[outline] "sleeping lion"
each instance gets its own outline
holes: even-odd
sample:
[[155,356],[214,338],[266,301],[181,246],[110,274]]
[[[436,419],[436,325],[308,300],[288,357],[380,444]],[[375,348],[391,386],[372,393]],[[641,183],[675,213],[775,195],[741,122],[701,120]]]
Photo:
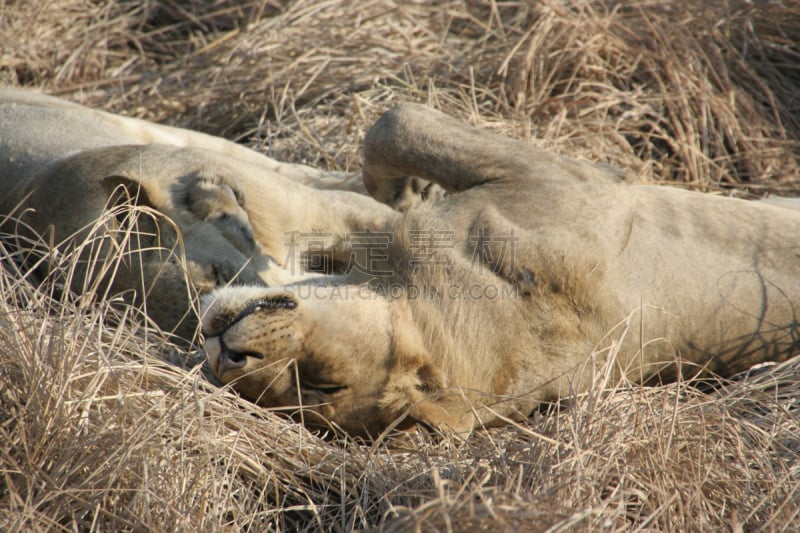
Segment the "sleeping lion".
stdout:
[[[387,218],[373,239],[353,251],[352,268],[337,276],[302,280],[277,288],[237,287],[219,289],[204,297],[202,323],[209,366],[220,379],[260,405],[289,409],[311,424],[331,423],[353,434],[376,435],[392,423],[401,428],[420,424],[455,432],[526,417],[539,403],[587,390],[592,381],[591,354],[613,353],[615,378],[628,377],[639,381],[705,372],[728,376],[759,362],[784,360],[800,351],[800,210],[658,186],[634,184],[612,169],[557,156],[525,144],[463,125],[440,113],[418,105],[402,105],[384,115],[366,135],[363,179],[374,198],[405,211]],[[622,341],[615,350],[601,351],[619,337]]]
[[[310,235],[334,251],[355,228],[383,227],[383,218],[394,212],[363,194],[341,190],[319,190],[350,187],[341,174],[320,171],[301,165],[283,164],[224,139],[102,112],[30,91],[0,88],[0,235],[21,258],[38,237],[55,248],[24,257],[23,269],[47,277],[50,255],[69,252],[83,245],[71,286],[78,293],[100,279],[112,293],[136,294],[131,300],[144,303],[148,315],[165,330],[174,330],[180,337],[191,338],[198,323],[191,306],[194,292],[205,293],[229,283],[282,284],[294,278],[284,267],[291,263],[296,276],[303,276],[306,244],[290,235]],[[138,208],[138,224],[132,222],[131,202]]]

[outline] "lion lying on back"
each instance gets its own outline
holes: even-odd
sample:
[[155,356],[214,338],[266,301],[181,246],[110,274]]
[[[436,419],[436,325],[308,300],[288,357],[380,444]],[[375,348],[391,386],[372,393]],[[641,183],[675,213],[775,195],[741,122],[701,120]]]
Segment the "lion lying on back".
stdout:
[[[139,215],[138,234],[132,238],[123,230],[131,225],[129,213],[117,208],[98,231],[103,240],[100,250],[88,247],[77,267],[73,288],[79,292],[102,267],[88,255],[99,257],[100,263],[114,254],[121,258],[113,275],[108,274],[112,292],[135,292],[147,305],[147,313],[164,329],[176,331],[179,335],[190,339],[198,322],[190,310],[193,291],[204,293],[228,283],[273,284],[291,280],[280,267],[286,260],[302,261],[303,243],[286,244],[286,236],[295,233],[320,234],[326,246],[335,248],[353,228],[380,226],[384,216],[394,216],[392,211],[363,195],[345,191],[324,191],[320,189],[346,186],[341,176],[298,165],[282,164],[229,141],[191,131],[167,127],[97,111],[34,92],[0,88],[0,233],[20,240],[20,250],[37,234],[49,240],[52,227],[56,248],[64,252],[84,241],[106,208],[127,203],[129,199],[146,210]],[[41,261],[38,270],[46,270],[47,261]]]
[[609,169],[556,156],[522,143],[464,126],[445,115],[420,106],[404,105],[386,114],[368,133],[365,143],[364,185],[378,200],[407,209],[402,217],[388,219],[381,233],[386,238],[363,245],[369,269],[354,269],[339,278],[309,280],[272,288],[231,287],[215,291],[204,299],[203,325],[210,367],[220,379],[264,406],[301,410],[305,422],[335,424],[352,433],[374,435],[399,419],[458,431],[526,416],[540,403],[585,390],[592,382],[587,356],[610,342],[608,334],[621,326],[629,328],[613,364],[616,374],[638,380],[703,370],[727,376],[762,361],[783,360],[800,351],[800,210],[707,195],[668,187],[630,184]]

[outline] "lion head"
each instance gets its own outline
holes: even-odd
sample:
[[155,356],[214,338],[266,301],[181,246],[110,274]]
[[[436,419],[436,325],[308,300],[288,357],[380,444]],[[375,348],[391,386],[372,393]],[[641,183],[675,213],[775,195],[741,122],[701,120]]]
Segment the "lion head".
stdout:
[[[161,328],[185,338],[193,337],[197,325],[196,314],[192,309],[196,294],[203,294],[230,283],[265,285],[274,262],[256,241],[237,176],[247,170],[238,164],[227,164],[226,157],[201,150],[159,145],[106,147],[82,151],[52,163],[20,185],[28,190],[20,217],[24,223],[43,236],[52,227],[55,232],[54,244],[62,252],[81,248],[83,242],[98,242],[103,254],[88,245],[76,257],[73,290],[83,290],[100,276],[101,286],[109,286],[113,292],[132,295],[132,301],[145,304],[147,313]],[[117,260],[112,269],[97,263],[100,258],[103,263]]]
[[240,394],[262,406],[288,411],[309,425],[335,425],[352,435],[376,435],[395,421],[401,428],[420,423],[442,428],[469,429],[474,421],[457,393],[448,391],[444,374],[432,364],[408,311],[401,300],[391,300],[371,291],[364,285],[329,285],[307,282],[288,287],[275,288],[229,287],[203,297],[202,323],[207,357],[211,370],[223,383],[232,384]]

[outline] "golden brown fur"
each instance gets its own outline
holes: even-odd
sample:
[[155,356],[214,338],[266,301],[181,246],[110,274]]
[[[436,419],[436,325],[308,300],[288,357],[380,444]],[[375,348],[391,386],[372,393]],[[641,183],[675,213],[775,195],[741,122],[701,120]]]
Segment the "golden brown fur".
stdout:
[[[279,284],[303,275],[303,235],[310,234],[334,249],[352,227],[373,227],[393,212],[363,195],[341,190],[322,191],[332,187],[359,189],[348,184],[344,175],[278,162],[224,139],[98,111],[30,91],[0,89],[0,222],[2,233],[25,239],[37,234],[50,238],[52,227],[55,247],[64,252],[84,239],[101,218],[106,221],[94,232],[102,238],[101,260],[112,256],[114,251],[124,251],[110,289],[146,295],[147,312],[161,327],[191,338],[198,321],[190,309],[194,290],[203,293],[228,283]],[[73,287],[77,290],[101,269],[89,265],[89,249],[79,262]],[[132,222],[122,207],[132,200],[140,209],[137,238],[127,238]],[[111,207],[116,215],[103,217],[105,207]]]
[[270,288],[231,288],[215,291],[205,299],[204,325],[210,366],[221,379],[263,405],[290,408],[317,422],[317,413],[350,432],[376,434],[404,414],[408,421],[461,430],[528,415],[539,403],[586,389],[591,381],[590,354],[608,345],[621,328],[629,328],[612,368],[637,380],[683,371],[693,375],[702,370],[728,375],[762,361],[786,359],[800,348],[800,211],[659,186],[634,184],[615,170],[558,156],[462,124],[423,106],[403,105],[387,113],[368,133],[365,143],[364,185],[378,199],[406,211],[402,217],[388,221],[385,230],[390,238],[367,245],[370,271]]

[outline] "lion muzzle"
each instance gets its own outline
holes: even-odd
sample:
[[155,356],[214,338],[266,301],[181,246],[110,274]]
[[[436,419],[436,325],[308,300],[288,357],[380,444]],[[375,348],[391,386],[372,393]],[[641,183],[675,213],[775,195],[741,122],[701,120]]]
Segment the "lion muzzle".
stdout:
[[225,341],[241,337],[242,329],[252,329],[246,322],[251,318],[258,315],[276,315],[282,312],[296,309],[298,304],[292,297],[283,292],[272,295],[255,297],[243,306],[230,307],[223,301],[211,299],[206,302],[203,323],[203,334],[205,338],[205,348],[207,360],[212,371],[219,378],[232,371],[244,371],[249,359],[264,360],[273,354],[259,352],[259,344],[251,345],[246,342],[242,344],[234,341],[231,348]]
[[222,337],[213,337],[205,341],[206,356],[213,373],[218,376],[232,370],[240,370],[246,365],[248,357],[253,357],[259,359],[263,359],[264,355],[254,352],[237,352],[230,349],[225,343]]

